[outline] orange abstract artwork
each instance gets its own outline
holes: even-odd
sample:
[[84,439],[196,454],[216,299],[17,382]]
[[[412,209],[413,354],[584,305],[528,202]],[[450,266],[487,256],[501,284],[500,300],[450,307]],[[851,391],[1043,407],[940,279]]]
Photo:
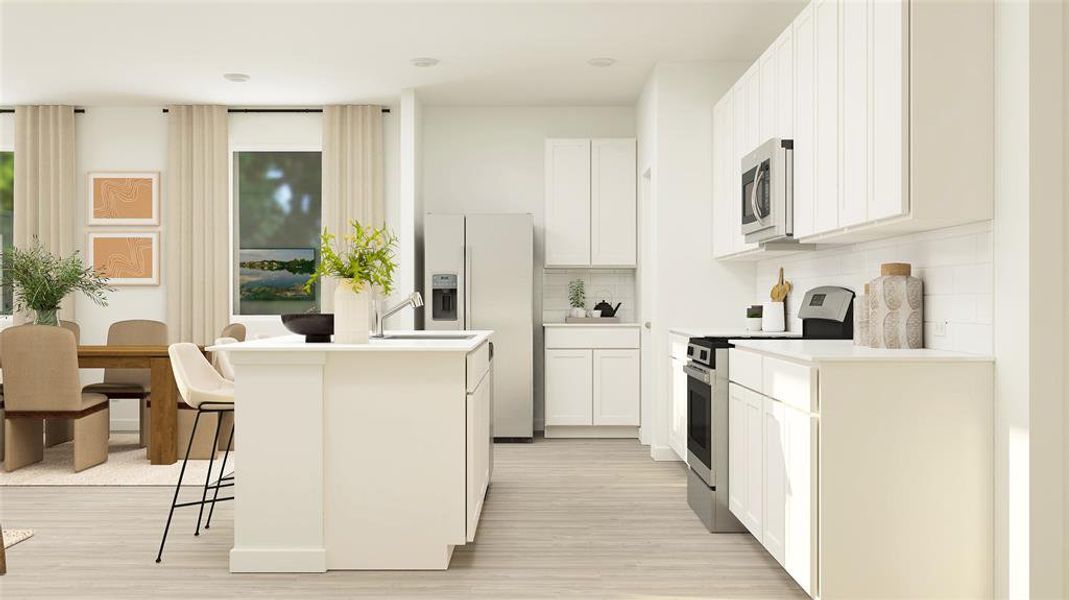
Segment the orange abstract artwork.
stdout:
[[155,278],[154,251],[154,238],[142,236],[131,236],[129,237],[93,237],[92,242],[92,259],[93,269],[111,279],[128,280],[143,280],[151,283]]
[[98,177],[93,179],[92,202],[93,217],[97,219],[153,219],[153,180],[149,178],[115,177]]

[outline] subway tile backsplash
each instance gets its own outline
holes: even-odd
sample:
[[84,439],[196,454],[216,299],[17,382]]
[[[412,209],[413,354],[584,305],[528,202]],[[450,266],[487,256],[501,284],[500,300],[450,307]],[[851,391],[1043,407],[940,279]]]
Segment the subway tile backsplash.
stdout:
[[580,279],[585,282],[587,303],[586,308],[590,309],[603,299],[615,306],[618,301],[621,305],[618,314],[622,322],[633,322],[635,318],[636,278],[634,270],[628,269],[545,269],[543,273],[543,322],[563,322],[569,311],[568,285],[571,280]]
[[794,284],[788,300],[789,330],[801,331],[801,322],[797,317],[798,305],[807,289],[821,285],[840,285],[861,293],[865,283],[879,276],[880,264],[886,262],[907,262],[913,265],[913,274],[924,282],[924,347],[984,354],[992,353],[993,328],[992,323],[993,281],[991,223],[985,222],[788,256],[758,262],[755,284],[755,302],[767,302],[770,289],[775,282],[780,265],[784,268],[785,278]]

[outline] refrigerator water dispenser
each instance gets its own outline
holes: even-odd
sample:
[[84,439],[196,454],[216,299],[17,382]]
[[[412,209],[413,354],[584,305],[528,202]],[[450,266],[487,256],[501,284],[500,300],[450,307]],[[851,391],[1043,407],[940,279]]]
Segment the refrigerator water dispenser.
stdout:
[[432,320],[439,321],[457,321],[457,316],[458,287],[456,274],[432,274]]

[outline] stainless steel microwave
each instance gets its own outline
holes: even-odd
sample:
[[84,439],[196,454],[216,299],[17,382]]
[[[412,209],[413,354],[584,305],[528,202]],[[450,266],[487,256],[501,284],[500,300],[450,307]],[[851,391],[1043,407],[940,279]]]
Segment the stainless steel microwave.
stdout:
[[764,242],[789,239],[793,237],[793,140],[773,138],[764,143],[743,158],[741,164],[741,227],[747,243]]

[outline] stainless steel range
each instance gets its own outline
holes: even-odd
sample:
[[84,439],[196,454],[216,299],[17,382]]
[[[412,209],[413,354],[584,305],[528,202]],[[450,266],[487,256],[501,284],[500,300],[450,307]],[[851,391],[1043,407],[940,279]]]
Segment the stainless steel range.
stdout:
[[803,326],[802,335],[761,335],[745,334],[690,339],[687,352],[689,360],[684,368],[687,375],[687,421],[688,503],[710,532],[742,532],[746,529],[730,512],[728,502],[728,359],[731,339],[762,338],[851,339],[853,335],[852,291],[845,288],[826,286],[811,289],[804,295],[799,313]]

